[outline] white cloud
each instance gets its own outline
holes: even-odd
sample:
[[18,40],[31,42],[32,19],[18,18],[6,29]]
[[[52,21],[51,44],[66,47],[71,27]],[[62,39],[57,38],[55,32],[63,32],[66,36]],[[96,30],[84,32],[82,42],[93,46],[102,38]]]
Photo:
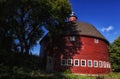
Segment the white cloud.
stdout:
[[104,26],[101,30],[103,32],[108,32],[112,30],[113,30],[113,26],[109,26],[105,28]]
[[117,34],[117,32],[114,32],[114,34]]

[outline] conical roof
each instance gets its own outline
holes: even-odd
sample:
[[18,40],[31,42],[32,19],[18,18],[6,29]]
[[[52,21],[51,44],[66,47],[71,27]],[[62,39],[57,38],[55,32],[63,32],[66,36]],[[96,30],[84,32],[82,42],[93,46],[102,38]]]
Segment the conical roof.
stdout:
[[104,36],[92,25],[84,22],[68,22],[66,26],[65,27],[64,31],[66,31],[63,33],[73,35],[83,35],[93,37],[99,38],[107,41],[108,42]]

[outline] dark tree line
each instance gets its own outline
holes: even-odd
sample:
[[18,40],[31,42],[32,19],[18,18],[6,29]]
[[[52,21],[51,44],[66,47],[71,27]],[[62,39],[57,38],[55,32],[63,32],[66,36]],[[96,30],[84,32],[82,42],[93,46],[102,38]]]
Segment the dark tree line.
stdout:
[[112,43],[111,43],[109,47],[110,57],[112,69],[112,71],[119,72],[120,72],[120,36]]
[[58,29],[55,28],[60,28],[65,21],[67,16],[69,15],[71,11],[71,7],[69,1],[67,0],[0,0],[0,49],[3,49],[7,51],[12,51],[16,52],[25,53],[29,54],[31,49],[41,37],[43,35],[43,31],[41,27],[44,26],[53,34],[54,31]]

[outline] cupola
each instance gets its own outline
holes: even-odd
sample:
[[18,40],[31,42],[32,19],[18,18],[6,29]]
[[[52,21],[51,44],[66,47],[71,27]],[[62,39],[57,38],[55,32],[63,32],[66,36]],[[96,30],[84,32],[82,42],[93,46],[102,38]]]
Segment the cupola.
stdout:
[[77,21],[77,17],[75,15],[73,11],[68,18],[68,21],[71,22],[76,22]]

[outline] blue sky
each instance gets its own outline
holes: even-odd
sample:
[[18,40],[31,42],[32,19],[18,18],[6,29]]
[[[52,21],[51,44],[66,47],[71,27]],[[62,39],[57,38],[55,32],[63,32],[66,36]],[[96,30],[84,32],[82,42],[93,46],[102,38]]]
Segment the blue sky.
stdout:
[[120,34],[120,29],[119,31],[120,25],[120,0],[70,0],[70,4],[71,2],[73,12],[75,12],[76,16],[77,16],[79,21],[86,22],[91,24],[95,26],[105,37],[110,43],[114,41]]
[[[103,35],[111,44],[120,34],[120,0],[70,0],[70,4],[71,2],[73,12],[75,12],[75,14],[78,18],[78,21],[85,22],[89,23],[95,26]],[[33,54],[39,55],[40,47],[40,46],[38,43],[37,46],[36,45],[33,49]]]

